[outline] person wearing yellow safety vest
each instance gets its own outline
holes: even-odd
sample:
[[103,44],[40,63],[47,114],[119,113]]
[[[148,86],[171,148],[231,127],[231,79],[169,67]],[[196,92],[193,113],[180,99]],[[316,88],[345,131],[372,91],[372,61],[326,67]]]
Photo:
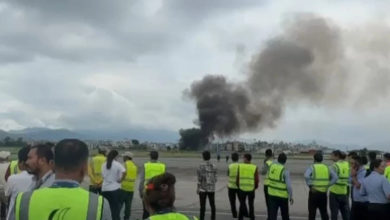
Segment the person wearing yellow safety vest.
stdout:
[[350,164],[345,160],[346,154],[338,150],[334,150],[331,155],[331,159],[335,162],[330,168],[335,171],[338,177],[337,183],[329,188],[330,191],[329,196],[329,203],[331,214],[331,220],[337,220],[338,212],[340,211],[343,220],[349,219],[350,214],[348,193],[349,191],[350,169]]
[[[7,199],[5,195],[5,191],[6,183],[5,179],[1,178],[0,179],[0,219],[5,219],[6,215],[7,205]],[[9,164],[9,156],[11,155],[10,152],[6,151],[0,151],[0,172],[3,176],[5,174]]]
[[261,173],[264,177],[264,189],[263,187],[265,199],[267,211],[267,213],[269,213],[268,192],[268,186],[269,182],[267,178],[267,174],[269,170],[270,165],[273,163],[274,157],[273,153],[271,149],[267,149],[265,152],[265,157],[263,165],[261,172]]
[[134,191],[134,187],[137,175],[137,167],[132,160],[133,158],[133,153],[127,151],[122,154],[125,168],[126,170],[126,175],[121,185],[121,206],[122,208],[124,202],[125,207],[124,212],[124,220],[129,220],[131,215],[131,207],[133,196]]
[[321,220],[328,220],[329,216],[327,210],[327,194],[329,186],[335,184],[338,178],[336,173],[323,163],[322,164],[323,159],[323,155],[321,151],[317,151],[314,155],[314,164],[309,167],[306,171],[304,175],[306,183],[310,188],[309,192],[308,203],[309,216],[309,220],[315,220],[316,216],[316,210],[319,209],[321,216]]
[[237,152],[231,154],[232,163],[229,165],[228,170],[228,179],[229,177],[228,184],[228,195],[231,208],[232,216],[233,218],[237,218],[236,198],[238,197],[238,187],[236,182],[237,174],[238,174],[239,162],[238,164],[239,156]]
[[4,177],[6,181],[8,180],[9,176],[17,174],[21,172],[21,170],[19,168],[19,161],[17,160],[13,160],[10,162],[5,174],[5,177]]
[[[238,195],[240,203],[238,219],[241,220],[247,215],[251,220],[255,220],[254,211],[254,206],[255,190],[258,188],[259,180],[258,170],[256,165],[251,163],[252,155],[246,152],[243,157],[243,163],[239,164],[239,168],[237,176],[237,185],[239,189]],[[249,213],[248,214],[246,203],[246,198],[248,198]]]
[[[166,168],[165,164],[158,161],[159,155],[157,151],[151,151],[150,154],[150,161],[149,161],[144,164],[144,168],[141,172],[140,175],[139,190],[139,194],[141,198],[143,198],[143,194],[144,192],[145,186],[149,180],[155,176],[165,173],[166,169]],[[145,205],[143,202],[143,215],[142,219],[145,219],[149,217],[149,212],[145,209]]]
[[197,220],[196,217],[191,218],[184,215],[175,211],[174,205],[175,199],[175,186],[176,180],[175,176],[169,173],[165,173],[160,175],[155,176],[147,182],[143,197],[143,201],[150,214],[147,220],[191,220],[189,219]]
[[386,167],[385,170],[384,175],[389,182],[390,182],[390,153],[385,153],[384,155],[384,159],[386,163]]
[[54,219],[71,220],[75,219],[96,220],[107,220],[111,218],[109,207],[107,201],[103,197],[87,191],[80,187],[80,184],[83,180],[87,172],[88,162],[88,146],[83,142],[76,139],[66,139],[59,142],[55,147],[55,172],[56,174],[54,183],[49,187],[39,189],[32,191],[21,193],[16,197],[15,208],[15,220],[44,219]]
[[282,220],[289,220],[289,206],[288,201],[292,205],[293,203],[291,181],[290,178],[289,171],[285,169],[285,164],[287,160],[286,154],[282,153],[279,154],[277,162],[272,163],[269,169],[268,175],[267,175],[269,182],[268,188],[269,200],[269,209],[268,220],[276,220],[277,218],[278,209],[280,208],[281,212]]
[[98,154],[93,157],[92,158],[89,163],[88,169],[88,173],[90,180],[90,182],[89,191],[97,194],[101,194],[102,192],[101,190],[103,181],[102,172],[102,166],[106,161],[106,149],[102,148],[98,148]]

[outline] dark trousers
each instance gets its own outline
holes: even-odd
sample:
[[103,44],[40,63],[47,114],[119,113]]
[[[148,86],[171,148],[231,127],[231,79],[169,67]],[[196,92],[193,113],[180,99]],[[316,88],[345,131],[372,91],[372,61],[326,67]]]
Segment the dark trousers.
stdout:
[[309,220],[315,220],[317,208],[319,209],[321,215],[321,219],[324,220],[328,220],[329,218],[329,216],[327,210],[327,193],[318,192],[314,192],[311,190],[309,191],[308,206],[309,216]]
[[368,206],[368,213],[369,219],[376,220],[386,220],[390,219],[390,205],[388,204],[379,204],[369,203]]
[[96,194],[100,194],[101,195],[102,194],[101,187],[97,187],[97,186],[90,185],[89,187],[89,191]]
[[3,202],[1,202],[0,207],[0,219],[6,219],[7,213],[7,204]]
[[233,218],[237,218],[236,200],[236,199],[238,196],[238,189],[228,188],[228,195],[230,203],[231,209],[232,214]]
[[352,205],[350,219],[353,220],[364,220],[369,219],[368,214],[367,216],[368,208],[368,202],[352,202]]
[[103,191],[102,193],[103,197],[107,199],[109,203],[111,212],[112,220],[119,220],[120,218],[120,198],[121,196],[120,189],[112,191]]
[[281,211],[282,220],[289,220],[289,210],[288,199],[284,198],[277,197],[269,195],[269,209],[268,220],[277,220],[278,209],[279,209],[280,207]]
[[125,205],[124,210],[124,220],[129,220],[131,215],[131,207],[133,196],[133,192],[125,191],[126,190],[121,190],[121,202],[120,209],[122,208],[123,204]]
[[[255,219],[254,212],[254,207],[255,191],[250,191],[248,192],[239,190],[238,195],[240,203],[239,210],[238,220],[242,220],[244,216],[246,216],[250,218],[251,220]],[[246,202],[246,198],[248,198],[249,214],[248,216],[248,214]]]
[[213,192],[199,192],[200,206],[200,220],[204,220],[206,207],[206,199],[208,196],[210,206],[211,208],[211,220],[215,220],[216,218],[215,198],[215,193]]
[[342,217],[343,220],[349,220],[350,213],[349,206],[349,200],[348,195],[337,195],[333,193],[330,193],[329,196],[329,202],[331,214],[331,220],[337,220],[339,210],[340,210]]
[[143,214],[142,219],[147,219],[150,215],[148,211],[148,209],[147,211],[144,203],[143,201],[142,205],[143,203]]
[[266,185],[264,185],[264,189],[265,201],[266,205],[267,215],[269,215],[269,203],[268,199],[269,201],[268,186]]

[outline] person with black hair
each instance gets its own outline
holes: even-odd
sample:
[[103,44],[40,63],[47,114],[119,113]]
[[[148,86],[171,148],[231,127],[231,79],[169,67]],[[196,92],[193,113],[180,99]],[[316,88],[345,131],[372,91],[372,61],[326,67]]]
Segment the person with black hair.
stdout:
[[54,164],[54,154],[52,150],[52,146],[47,144],[38,144],[31,147],[28,154],[28,158],[26,162],[28,172],[34,175],[35,184],[31,186],[31,190],[34,190],[40,188],[48,187],[52,185],[55,179],[55,173],[53,172]]
[[380,220],[385,220],[389,219],[390,213],[390,184],[388,180],[383,176],[386,164],[385,162],[379,159],[377,159],[370,162],[373,169],[371,174],[363,180],[361,186],[360,193],[367,196],[369,204],[368,205],[368,215],[369,219]]
[[339,211],[341,212],[342,218],[344,220],[348,220],[350,215],[349,203],[349,199],[348,195],[349,191],[350,167],[349,162],[345,161],[346,155],[345,153],[338,150],[334,150],[331,155],[331,159],[335,162],[331,167],[338,177],[337,183],[330,187],[329,199],[329,203],[331,214],[331,220],[337,220]]
[[98,148],[98,153],[90,160],[88,168],[88,174],[90,179],[90,183],[89,190],[90,191],[97,194],[101,194],[102,192],[102,184],[103,180],[102,173],[102,164],[107,161],[106,160],[106,149],[104,148]]
[[108,201],[110,205],[111,213],[113,220],[120,220],[120,202],[121,194],[120,190],[121,186],[121,183],[124,179],[126,175],[126,169],[120,163],[116,161],[119,153],[115,150],[111,150],[107,156],[107,160],[102,166],[102,174],[103,178],[102,189],[102,194]]
[[13,208],[17,194],[21,192],[26,192],[30,190],[31,184],[32,186],[34,182],[33,177],[33,175],[28,173],[26,169],[27,169],[26,163],[28,154],[30,149],[29,147],[22,147],[18,152],[18,168],[21,172],[17,174],[13,175],[11,175],[8,179],[5,189],[5,196],[9,197],[9,210],[7,215],[7,219],[10,219],[10,215],[13,211]]
[[351,214],[350,219],[353,220],[364,220],[368,219],[367,211],[368,205],[368,200],[367,196],[364,196],[360,194],[360,190],[362,182],[363,182],[366,175],[367,170],[364,167],[362,163],[362,157],[361,157],[357,155],[353,155],[350,160],[351,168],[352,189],[352,201]]
[[88,158],[89,154],[87,145],[82,141],[75,139],[66,139],[57,143],[55,147],[54,168],[56,174],[54,183],[49,187],[23,193],[19,193],[16,199],[15,208],[15,218],[10,218],[18,220],[31,219],[37,220],[48,219],[61,219],[65,220],[76,219],[87,219],[106,220],[111,219],[111,215],[108,203],[103,197],[90,192],[79,186],[87,173],[88,167]]
[[238,153],[235,152],[231,154],[232,163],[229,165],[228,170],[228,175],[229,179],[228,184],[228,195],[231,209],[232,215],[233,218],[237,218],[236,199],[238,196],[238,187],[236,183],[236,180],[238,172],[239,162],[238,164],[239,157]]
[[204,162],[199,167],[197,171],[197,178],[198,180],[197,185],[197,189],[196,191],[199,196],[200,204],[200,220],[204,220],[205,213],[206,209],[206,198],[208,197],[211,209],[211,220],[216,220],[215,195],[215,187],[217,180],[217,170],[215,165],[210,162],[211,155],[209,151],[202,151],[202,155]]
[[314,164],[311,165],[306,171],[304,175],[306,183],[309,188],[308,207],[309,213],[309,220],[314,220],[316,217],[316,210],[319,209],[321,216],[321,220],[328,220],[329,216],[327,210],[327,193],[330,186],[335,184],[338,178],[336,173],[332,170],[328,168],[328,166],[323,163],[323,155],[321,151],[317,151],[313,156],[314,160]]
[[385,178],[390,182],[390,153],[385,153],[384,156],[383,156],[386,163],[386,166],[384,174]]
[[[254,207],[255,191],[258,188],[259,180],[258,170],[256,165],[251,163],[252,155],[246,152],[243,157],[243,163],[239,164],[237,178],[238,194],[240,205],[238,219],[241,220],[246,216],[253,220],[255,219],[254,211]],[[249,214],[247,208],[246,201],[248,197]]]
[[271,149],[267,149],[265,152],[265,158],[263,164],[262,171],[261,169],[261,174],[265,177],[263,191],[264,191],[265,201],[266,205],[267,213],[269,213],[269,206],[268,197],[269,199],[268,190],[269,181],[267,178],[267,174],[269,170],[270,165],[273,163],[274,157],[273,153]]
[[[157,151],[151,151],[149,155],[150,156],[150,160],[144,164],[144,169],[142,170],[140,175],[139,190],[140,197],[142,198],[144,191],[146,185],[149,180],[155,176],[165,173],[166,169],[166,165],[162,162],[158,161],[159,155]],[[149,213],[146,208],[144,202],[143,204],[143,214],[142,219],[145,219],[149,217]]]
[[[156,176],[152,178],[147,182],[145,190],[143,193],[143,201],[150,214],[149,220],[167,220],[165,219],[174,220],[189,220],[192,219],[183,214],[176,212],[174,207],[175,197],[175,186],[176,180],[175,176],[167,172]],[[195,220],[198,218],[194,217],[193,219]]]
[[[364,155],[362,155],[361,158],[362,164],[366,170],[367,171],[371,170],[370,169],[370,166],[369,166],[367,157]],[[367,174],[369,172],[366,172],[366,176]]]
[[289,171],[285,168],[285,164],[287,160],[286,154],[280,152],[277,162],[272,163],[269,169],[267,176],[269,180],[268,190],[269,196],[269,209],[268,220],[276,220],[277,218],[278,209],[281,208],[281,215],[283,220],[289,220],[289,206],[288,201],[292,205],[293,203],[291,181]]

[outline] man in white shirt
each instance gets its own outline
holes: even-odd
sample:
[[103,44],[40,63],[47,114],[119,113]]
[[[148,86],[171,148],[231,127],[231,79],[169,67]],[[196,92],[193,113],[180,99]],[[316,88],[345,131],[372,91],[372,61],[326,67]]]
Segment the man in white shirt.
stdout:
[[31,186],[30,190],[33,190],[41,188],[48,187],[52,185],[55,179],[55,175],[53,171],[54,165],[54,155],[52,150],[52,146],[49,144],[40,144],[33,146],[30,150],[28,154],[28,158],[26,162],[28,172],[34,175],[34,180],[37,182]]
[[[0,219],[4,219],[6,217],[7,201],[4,191],[4,190],[6,183],[4,178],[0,178]],[[1,177],[4,176],[8,168],[10,152],[6,151],[0,151],[0,175]]]
[[5,190],[5,195],[10,198],[9,211],[7,216],[7,220],[11,219],[11,213],[13,216],[13,210],[15,199],[18,193],[21,192],[26,192],[30,190],[31,185],[35,184],[34,183],[33,179],[33,175],[29,174],[26,170],[26,166],[27,156],[29,151],[29,147],[25,147],[18,151],[18,166],[21,171],[21,173],[14,175],[10,176],[8,179]]

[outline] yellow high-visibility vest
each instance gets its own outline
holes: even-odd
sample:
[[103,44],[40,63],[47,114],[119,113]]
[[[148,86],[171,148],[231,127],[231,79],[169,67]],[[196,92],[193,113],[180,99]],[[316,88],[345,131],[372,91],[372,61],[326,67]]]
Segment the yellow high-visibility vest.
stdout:
[[145,179],[144,184],[146,185],[150,179],[154,177],[155,176],[165,173],[165,164],[160,162],[148,162],[144,164],[145,175]]
[[335,169],[338,176],[338,179],[336,183],[330,187],[330,192],[339,195],[347,195],[348,191],[348,184],[350,176],[350,172],[349,163],[345,161],[338,161],[333,165]]
[[[273,162],[273,161],[274,160],[270,159],[265,162],[268,166],[268,171],[266,172],[268,173],[269,169],[269,168]],[[268,175],[267,173],[266,175],[266,177],[264,181],[264,185],[267,186],[269,185]]]
[[386,178],[386,180],[387,178],[390,183],[390,165],[388,165],[385,169],[385,173],[384,174]]
[[253,191],[255,188],[255,174],[257,167],[257,166],[253,164],[252,164],[243,163],[239,164],[239,189],[246,192]]
[[102,166],[106,161],[106,157],[100,153],[92,158],[90,163],[90,167],[89,171],[90,171],[89,175],[91,180],[91,185],[100,184],[103,182],[102,171]]
[[278,163],[272,163],[270,167],[268,174],[269,183],[268,188],[268,194],[272,196],[283,198],[288,198],[287,184],[286,183],[284,177],[284,170],[285,170],[284,166]]
[[237,176],[238,172],[239,163],[233,163],[229,165],[229,177],[228,188],[234,189],[238,189],[238,187],[236,183]]
[[20,170],[18,166],[18,160],[14,160],[10,162],[10,175],[12,175],[20,173]]
[[323,192],[327,192],[330,182],[330,172],[328,166],[322,163],[317,163],[312,165],[312,173],[311,178],[312,182],[312,186],[316,191]]
[[127,191],[132,192],[134,191],[134,187],[137,175],[137,166],[131,160],[127,160],[125,163],[126,172],[126,176],[121,185],[121,189]]
[[76,219],[95,220],[100,220],[102,216],[103,197],[87,191],[79,187],[73,188],[49,188],[51,187],[18,194],[15,205],[15,220],[36,220],[51,219],[72,220]]
[[[153,215],[148,218],[151,220],[190,220],[190,218],[185,215],[184,215],[180,213],[167,213],[165,214],[161,214]],[[199,220],[195,217],[191,218],[194,220]]]

